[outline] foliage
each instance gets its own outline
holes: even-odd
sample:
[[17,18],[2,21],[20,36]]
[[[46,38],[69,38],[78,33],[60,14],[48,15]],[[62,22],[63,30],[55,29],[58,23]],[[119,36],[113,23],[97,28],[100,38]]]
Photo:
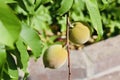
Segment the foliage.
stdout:
[[39,58],[44,51],[49,45],[58,43],[63,44],[65,43],[65,39],[66,23],[65,12],[66,14],[69,10],[71,22],[80,21],[85,22],[89,25],[91,29],[92,35],[98,35],[97,41],[104,39],[117,35],[120,33],[120,15],[119,17],[120,11],[119,12],[120,6],[120,0],[0,0],[0,79],[7,80],[17,80],[19,75],[18,74],[18,68],[24,71],[25,73],[25,78],[27,73],[27,68],[29,57],[32,56],[36,59]]

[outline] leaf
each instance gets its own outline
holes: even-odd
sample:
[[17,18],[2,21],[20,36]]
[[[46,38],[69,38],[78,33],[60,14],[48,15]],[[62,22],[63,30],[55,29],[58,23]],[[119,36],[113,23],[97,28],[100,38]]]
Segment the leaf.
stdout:
[[23,0],[16,0],[19,5],[24,11],[28,12],[28,11],[25,5]]
[[19,75],[18,74],[18,70],[14,70],[9,68],[9,70],[8,70],[11,80],[18,80]]
[[73,2],[73,0],[62,0],[61,5],[61,6],[55,13],[58,15],[62,15],[69,11],[69,10],[72,6]]
[[2,75],[3,71],[2,73],[3,64],[4,65],[6,61],[6,57],[5,46],[4,45],[0,45],[0,80],[1,80]]
[[1,2],[0,5],[0,43],[4,44],[10,47],[13,47],[13,44],[19,36],[19,34],[21,30],[21,25],[19,21],[16,16],[15,16],[10,8],[5,4]]
[[35,3],[35,10],[34,8],[35,11],[39,8],[41,4],[41,0],[36,0]]
[[8,73],[3,72],[3,75],[1,80],[11,80],[11,79]]
[[16,43],[17,48],[20,53],[20,59],[22,63],[22,67],[23,67],[22,69],[25,73],[28,65],[29,56],[27,50],[27,49],[23,43],[20,37],[19,39]]
[[34,7],[35,9],[34,4],[34,0],[23,0],[23,2],[25,6],[25,7],[27,10],[29,14],[33,14],[34,12]]
[[16,1],[12,0],[0,0],[0,2],[9,3],[16,3]]
[[10,80],[11,79],[10,76],[8,72],[8,66],[6,62],[3,68],[2,80]]
[[28,80],[29,73],[25,73],[23,79],[24,80]]
[[7,52],[7,60],[8,70],[8,74],[10,77],[11,78],[13,79],[11,80],[18,80],[18,73],[17,66],[15,61],[15,57],[13,58],[14,55],[11,55],[11,53]]
[[35,13],[34,17],[32,17],[31,22],[31,27],[35,29],[41,33],[41,34],[45,31],[43,30],[47,31],[46,30],[48,31],[48,26],[49,28],[48,24],[51,24],[51,17],[49,13],[48,7],[46,7],[42,5],[41,5],[37,11]]
[[86,17],[85,19],[83,10],[85,10],[85,4],[83,0],[74,0],[74,3],[70,11],[71,13],[70,17],[74,20],[72,21],[85,21]]
[[53,0],[41,0],[41,4],[44,4],[51,1]]
[[37,31],[35,31],[31,28],[24,24],[23,23],[23,27],[21,33],[21,38],[23,39],[24,43],[28,45],[32,50],[33,53],[36,58],[38,58],[41,54],[43,45],[42,42],[41,42],[39,37],[37,33],[35,32]]
[[101,19],[100,13],[98,8],[97,1],[98,0],[85,0],[86,5],[89,12],[89,13],[93,26],[97,32],[98,36],[98,40],[102,37],[103,33],[103,31]]

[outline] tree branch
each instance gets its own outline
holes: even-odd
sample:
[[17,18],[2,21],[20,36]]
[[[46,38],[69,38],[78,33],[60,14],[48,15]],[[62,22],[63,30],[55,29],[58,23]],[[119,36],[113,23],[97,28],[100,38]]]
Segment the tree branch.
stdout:
[[71,73],[70,60],[70,56],[69,43],[69,32],[70,22],[69,17],[69,13],[67,13],[66,16],[66,46],[68,54],[68,80],[71,80]]

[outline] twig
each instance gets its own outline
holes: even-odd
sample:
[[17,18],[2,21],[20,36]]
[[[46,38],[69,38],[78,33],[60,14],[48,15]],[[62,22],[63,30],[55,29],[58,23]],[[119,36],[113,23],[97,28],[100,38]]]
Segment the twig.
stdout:
[[70,60],[70,56],[69,43],[69,30],[70,24],[69,17],[69,13],[67,13],[66,16],[66,46],[68,54],[68,80],[71,80],[71,73]]

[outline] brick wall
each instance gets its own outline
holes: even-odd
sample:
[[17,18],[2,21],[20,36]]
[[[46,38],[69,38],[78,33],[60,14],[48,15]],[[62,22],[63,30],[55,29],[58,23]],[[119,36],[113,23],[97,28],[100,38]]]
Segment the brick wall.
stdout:
[[[72,72],[71,76],[71,80],[120,80],[120,36],[115,36],[117,37],[110,38],[104,41],[99,42],[86,47],[84,49],[76,51],[71,51],[71,72]],[[64,66],[58,69],[52,69],[44,68],[42,61],[42,58],[38,59],[38,61],[36,62],[31,58],[29,62],[29,66],[28,69],[30,73],[28,80],[67,80],[68,76],[68,74],[67,61],[66,64]]]

